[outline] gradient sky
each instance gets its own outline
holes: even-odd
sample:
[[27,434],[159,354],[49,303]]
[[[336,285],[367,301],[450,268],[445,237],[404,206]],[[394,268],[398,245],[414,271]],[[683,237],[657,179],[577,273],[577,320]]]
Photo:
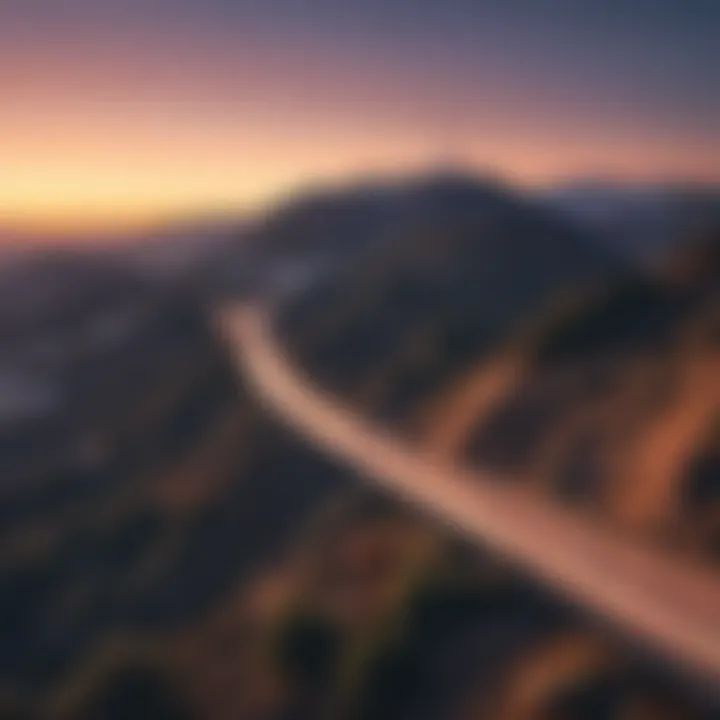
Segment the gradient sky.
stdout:
[[0,0],[0,224],[54,229],[124,225],[179,213],[259,205],[310,181],[331,181],[365,173],[405,172],[448,161],[500,173],[523,183],[542,184],[580,175],[639,181],[720,181],[720,0]]

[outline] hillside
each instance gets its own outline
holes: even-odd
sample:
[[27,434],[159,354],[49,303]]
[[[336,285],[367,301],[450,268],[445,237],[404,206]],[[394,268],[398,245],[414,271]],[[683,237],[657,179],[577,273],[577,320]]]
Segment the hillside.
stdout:
[[[34,381],[45,378],[58,392],[57,401],[21,424],[4,425],[0,448],[2,468],[0,567],[3,649],[0,655],[0,717],[75,720],[154,718],[278,720],[420,720],[698,719],[715,717],[710,699],[678,675],[527,580],[502,560],[459,540],[452,531],[365,487],[363,479],[329,462],[270,420],[234,369],[209,313],[212,281],[203,262],[203,283],[157,284],[121,265],[64,259],[41,267],[58,287],[32,312],[10,321],[14,339],[4,350]],[[668,262],[662,275],[640,277],[595,246],[593,237],[511,190],[466,178],[443,177],[301,201],[250,226],[214,276],[221,287],[235,270],[228,259],[260,262],[251,292],[274,304],[279,332],[293,361],[323,387],[419,443],[418,448],[525,476],[539,488],[685,555],[710,559],[716,539],[717,440],[712,377],[717,364],[717,254],[713,243]],[[642,478],[681,488],[690,514],[668,518],[665,505]],[[315,263],[319,257],[328,263],[306,285],[278,282],[284,264]],[[593,446],[606,466],[593,464]]]
[[[108,678],[140,667],[161,685],[169,643],[188,635],[267,561],[299,524],[305,512],[342,481],[325,463],[273,428],[241,387],[198,299],[179,290],[149,285],[121,267],[78,256],[49,257],[23,267],[5,281],[6,292],[20,290],[34,301],[24,304],[22,316],[5,306],[3,365],[9,387],[19,394],[18,372],[29,387],[11,410],[9,405],[0,430],[0,584],[0,635],[0,717],[104,717],[88,705]],[[161,716],[142,704],[137,713],[118,706],[119,717]],[[42,388],[53,388],[52,403],[28,406]],[[188,705],[179,686],[171,680],[172,707]],[[194,667],[198,677],[203,667],[218,668],[205,658],[196,657]]]
[[598,250],[590,237],[506,188],[460,176],[427,178],[394,190],[394,209],[366,243],[365,252],[341,272],[328,273],[308,292],[282,305],[279,321],[288,347],[302,365],[319,376],[326,385],[358,402],[372,403],[378,383],[393,388],[377,412],[392,414],[410,395],[430,392],[433,385],[509,334],[533,313],[577,288],[626,271],[622,263]]
[[531,478],[548,492],[600,514],[619,526],[670,547],[718,561],[718,424],[720,417],[719,371],[720,289],[719,238],[713,235],[697,247],[683,249],[652,276],[618,284],[534,327],[521,340],[495,353],[495,373],[500,366],[524,368],[488,402],[478,402],[473,410],[468,408],[468,386],[484,382],[482,364],[450,393],[440,416],[452,415],[463,404],[464,421],[444,435],[437,451],[455,453],[472,462]]

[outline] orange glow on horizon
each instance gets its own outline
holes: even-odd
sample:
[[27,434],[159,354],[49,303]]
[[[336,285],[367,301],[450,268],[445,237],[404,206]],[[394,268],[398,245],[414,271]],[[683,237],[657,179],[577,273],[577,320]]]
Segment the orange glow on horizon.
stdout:
[[142,142],[136,147],[113,150],[111,141],[102,152],[83,155],[83,148],[46,159],[6,158],[0,180],[0,226],[32,230],[86,232],[127,229],[194,214],[254,211],[308,184],[341,183],[349,178],[368,175],[403,175],[454,162],[467,168],[493,172],[527,186],[542,186],[584,174],[629,181],[689,180],[710,183],[720,181],[715,162],[699,170],[671,152],[635,158],[623,154],[623,162],[608,163],[599,152],[563,152],[562,144],[536,148],[533,144],[485,142],[462,153],[412,141],[401,147],[391,139],[360,142],[350,137],[344,147],[340,138],[326,146],[297,147],[284,159],[277,154],[277,144],[268,136],[251,162],[243,161],[242,142],[236,152],[229,143],[225,153],[208,146],[202,159],[203,142],[192,148],[187,145],[177,146],[178,158],[168,158],[165,153],[155,153]]
[[0,118],[0,227],[53,231],[91,232],[133,228],[175,217],[216,212],[252,211],[310,183],[337,183],[359,176],[410,173],[454,162],[466,168],[495,173],[521,185],[539,186],[578,176],[595,175],[629,181],[683,180],[720,183],[720,146],[715,138],[680,131],[672,136],[653,127],[634,125],[630,120],[529,99],[519,92],[513,95],[498,78],[487,83],[482,101],[468,100],[461,89],[417,71],[418,77],[383,75],[382,58],[366,60],[365,74],[354,70],[359,61],[343,56],[337,62],[309,50],[296,68],[283,51],[259,43],[242,63],[236,57],[208,54],[205,65],[183,60],[182,47],[147,50],[121,62],[108,50],[87,49],[88,56],[76,48],[65,61],[39,63],[31,47],[23,50],[22,62],[0,64],[0,82],[9,93]]

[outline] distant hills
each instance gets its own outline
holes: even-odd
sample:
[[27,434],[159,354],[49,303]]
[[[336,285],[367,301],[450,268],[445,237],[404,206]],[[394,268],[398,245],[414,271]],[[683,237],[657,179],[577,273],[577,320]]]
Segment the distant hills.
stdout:
[[720,224],[720,187],[683,185],[633,186],[599,182],[584,182],[558,187],[544,194],[543,199],[548,205],[583,226],[596,232],[607,247],[615,249],[630,258],[647,262],[658,254],[688,242]]

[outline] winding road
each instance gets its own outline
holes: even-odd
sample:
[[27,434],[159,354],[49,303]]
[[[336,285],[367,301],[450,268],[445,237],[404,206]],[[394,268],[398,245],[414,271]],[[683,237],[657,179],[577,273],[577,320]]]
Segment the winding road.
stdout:
[[267,408],[323,451],[362,473],[366,478],[419,507],[481,545],[501,553],[560,596],[611,623],[627,637],[660,654],[666,660],[715,687],[720,687],[720,577],[705,568],[695,567],[620,537],[603,525],[557,505],[547,497],[477,470],[442,464],[363,419],[315,387],[297,370],[283,353],[268,316],[258,307],[248,305],[220,310],[220,324],[239,368]]

